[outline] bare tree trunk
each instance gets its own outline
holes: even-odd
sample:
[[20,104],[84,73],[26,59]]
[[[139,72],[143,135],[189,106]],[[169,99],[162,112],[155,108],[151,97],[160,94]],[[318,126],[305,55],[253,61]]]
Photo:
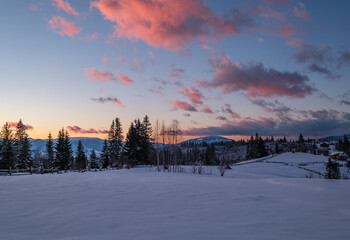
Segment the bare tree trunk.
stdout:
[[162,128],[161,132],[162,136],[162,140],[163,146],[162,145],[163,153],[163,170],[165,173],[165,125],[163,121],[162,124],[161,128]]

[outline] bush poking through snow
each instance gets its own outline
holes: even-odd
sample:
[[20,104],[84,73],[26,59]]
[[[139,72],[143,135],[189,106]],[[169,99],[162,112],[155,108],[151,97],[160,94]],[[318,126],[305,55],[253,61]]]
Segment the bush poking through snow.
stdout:
[[198,168],[198,174],[202,174],[204,170],[204,167],[200,166]]
[[219,167],[218,165],[219,172],[220,170],[220,175],[223,176],[224,176],[224,174],[226,170],[225,166],[221,165]]
[[196,174],[197,168],[196,166],[192,166],[192,173],[195,174]]

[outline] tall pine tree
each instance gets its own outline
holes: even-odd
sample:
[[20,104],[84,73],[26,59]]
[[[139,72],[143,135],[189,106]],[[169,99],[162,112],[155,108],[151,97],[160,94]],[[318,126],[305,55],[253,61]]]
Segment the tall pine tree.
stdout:
[[126,139],[124,147],[124,154],[127,161],[127,163],[126,163],[128,167],[132,167],[136,165],[137,165],[138,161],[137,162],[138,155],[137,150],[138,152],[138,136],[136,126],[135,128],[134,123],[131,123],[128,132],[126,136]]
[[90,156],[90,168],[93,169],[100,169],[100,161],[98,157],[96,155],[95,150],[92,150]]
[[55,162],[57,167],[61,170],[67,170],[74,166],[73,161],[74,160],[72,150],[71,144],[68,132],[67,131],[65,132],[63,128],[59,131],[57,139],[57,143],[55,147]]
[[0,165],[0,169],[7,169],[12,168],[12,170],[15,166],[15,158],[13,146],[13,133],[9,124],[6,121],[6,123],[3,127],[0,133],[0,138],[2,139],[1,150],[0,152],[1,156]]
[[143,120],[140,130],[140,135],[141,151],[141,155],[143,159],[143,163],[147,165],[150,164],[151,151],[153,150],[152,137],[153,132],[151,124],[149,119],[147,115],[146,115]]
[[26,128],[21,119],[20,119],[16,127],[15,137],[14,142],[14,153],[15,157],[16,167],[20,169],[25,169],[29,167],[32,167],[32,155],[30,147],[30,143],[28,138],[28,134],[26,132]]
[[104,142],[100,157],[100,161],[101,161],[102,168],[106,168],[111,165],[110,164],[109,150],[107,141],[105,138]]
[[115,118],[117,119],[113,120],[110,129],[108,136],[110,160],[111,160],[111,165],[114,166],[122,165],[121,157],[122,145],[123,136],[122,135],[122,127],[119,118]]
[[65,169],[72,169],[74,166],[74,160],[72,146],[69,133],[67,132],[69,131],[65,131],[65,133],[64,138],[65,136],[64,143],[64,157],[66,160],[68,164],[67,168]]
[[48,139],[46,143],[45,160],[44,165],[43,167],[47,169],[51,169],[55,167],[55,158],[54,145],[51,133],[51,131],[48,136]]
[[80,171],[81,170],[85,170],[87,166],[87,160],[81,140],[79,140],[77,148],[75,163],[76,169]]

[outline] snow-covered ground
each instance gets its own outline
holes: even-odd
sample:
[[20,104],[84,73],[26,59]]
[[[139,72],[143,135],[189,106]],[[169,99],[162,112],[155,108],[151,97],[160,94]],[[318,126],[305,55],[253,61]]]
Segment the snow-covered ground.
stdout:
[[[216,168],[212,168],[212,175],[200,175],[190,173],[190,168],[186,167],[186,173],[155,172],[154,168],[149,167],[98,172],[14,176],[0,177],[0,239],[9,240],[67,239],[71,240],[80,239],[148,239],[152,240],[163,239],[281,239],[349,239],[350,233],[350,181],[342,180],[308,179],[304,177],[308,171],[289,165],[293,163],[324,161],[323,157],[299,153],[286,153],[260,162],[236,166],[226,172],[224,177],[219,177]],[[289,164],[268,163],[265,161],[285,162]]]

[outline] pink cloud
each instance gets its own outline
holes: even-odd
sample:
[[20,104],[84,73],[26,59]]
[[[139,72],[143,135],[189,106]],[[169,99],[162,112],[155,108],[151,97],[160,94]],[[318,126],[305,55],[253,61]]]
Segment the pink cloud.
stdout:
[[174,100],[168,101],[168,103],[170,103],[173,107],[172,111],[173,110],[182,109],[187,111],[196,112],[197,112],[197,109],[193,106],[189,104],[186,102],[184,102],[176,99]]
[[93,68],[87,69],[89,68],[85,68],[85,71],[87,78],[91,79],[96,82],[100,82],[100,81],[104,82],[111,81],[116,81],[116,77],[112,73],[108,72],[99,71],[95,68],[91,67]]
[[[17,129],[18,122],[8,122],[9,126],[13,128]],[[30,125],[24,125],[24,130],[30,130],[28,131],[34,130],[34,127]]]
[[67,126],[68,131],[76,134],[107,134],[110,132],[106,130],[95,130],[94,128],[86,129],[88,130],[84,129],[83,129],[78,126]]
[[215,40],[225,35],[233,35],[238,33],[240,28],[245,26],[247,21],[241,21],[242,15],[236,11],[231,11],[226,18],[222,16],[218,15],[207,6],[204,1],[194,0],[180,0],[174,1],[156,0],[150,1],[136,0],[132,1],[126,0],[98,0],[90,3],[91,6],[96,8],[101,12],[105,19],[116,24],[115,29],[114,36],[118,38],[125,37],[129,39],[142,40],[152,46],[175,50],[183,49],[188,43],[196,39],[200,39],[202,41]]
[[311,19],[311,15],[306,11],[306,7],[304,3],[300,2],[298,2],[300,9],[298,7],[294,7],[294,15],[304,20],[309,20]]
[[203,103],[202,99],[204,98],[201,92],[197,89],[192,86],[191,89],[191,90],[183,86],[181,86],[181,88],[182,90],[178,92],[180,93],[189,99],[192,103],[197,104],[203,104]]
[[312,93],[315,89],[308,84],[309,80],[307,76],[299,74],[298,72],[281,72],[272,68],[270,69],[265,68],[262,63],[257,63],[246,66],[242,66],[230,60],[229,56],[225,56],[215,59],[210,58],[209,63],[213,66],[214,76],[211,81],[204,81],[196,80],[198,85],[205,88],[221,88],[223,94],[228,94],[234,92],[244,91],[247,96],[255,98],[259,96],[264,97],[287,96],[293,98],[303,98]]
[[126,75],[122,73],[119,71],[118,70],[117,74],[120,80],[121,80],[121,84],[124,85],[135,84],[135,81],[130,78]]
[[72,37],[76,34],[80,33],[81,32],[81,28],[77,27],[74,22],[68,22],[64,17],[58,16],[54,16],[48,23],[49,25],[54,31],[62,36],[67,35],[70,37]]
[[135,84],[135,81],[131,79],[131,78],[124,74],[119,71],[118,70],[116,75],[112,74],[114,73],[100,71],[93,67],[91,68],[85,68],[84,70],[86,74],[87,78],[91,79],[96,82],[103,82],[114,81],[118,82],[123,85]]
[[76,15],[76,16],[79,15],[70,5],[68,2],[69,1],[59,0],[52,0],[53,3],[51,4],[59,10],[62,10],[69,14]]
[[92,34],[85,37],[79,37],[80,40],[87,41],[92,41],[98,39],[101,35],[102,34],[96,32]]
[[204,113],[212,114],[213,112],[211,108],[207,106],[206,106],[200,111]]

